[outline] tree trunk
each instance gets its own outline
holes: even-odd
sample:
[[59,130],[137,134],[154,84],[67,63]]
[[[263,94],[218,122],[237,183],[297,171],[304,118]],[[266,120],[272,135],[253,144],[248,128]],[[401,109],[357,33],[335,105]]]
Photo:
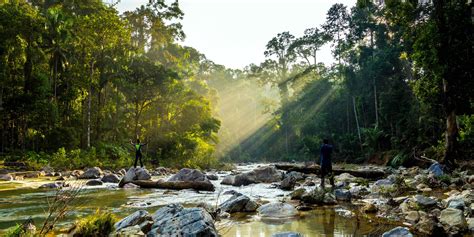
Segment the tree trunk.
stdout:
[[92,87],[93,77],[94,67],[94,63],[91,63],[90,81],[89,88],[88,100],[87,117],[87,148],[90,148],[91,140],[91,112],[92,94]]
[[352,97],[353,103],[353,107],[356,123],[358,135],[359,141],[361,146],[362,146],[362,142],[361,137],[360,128],[358,118],[356,107],[355,98],[354,96]]
[[199,191],[215,191],[215,188],[213,184],[209,182],[199,181],[168,181],[160,180],[156,181],[148,180],[138,180],[130,182],[141,187],[142,188],[146,188],[167,189],[178,190],[189,189],[193,189]]

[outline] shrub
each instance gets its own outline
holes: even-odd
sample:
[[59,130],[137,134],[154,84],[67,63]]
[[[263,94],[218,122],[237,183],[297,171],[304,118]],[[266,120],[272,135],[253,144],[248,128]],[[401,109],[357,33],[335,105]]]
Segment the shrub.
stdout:
[[16,224],[16,225],[7,229],[5,233],[5,237],[18,237],[22,236],[23,232],[24,232],[21,224]]
[[74,236],[91,236],[96,237],[103,236],[107,236],[113,231],[115,222],[116,222],[116,217],[112,213],[108,212],[103,212],[98,209],[93,215],[88,216],[77,222],[76,227],[76,231]]

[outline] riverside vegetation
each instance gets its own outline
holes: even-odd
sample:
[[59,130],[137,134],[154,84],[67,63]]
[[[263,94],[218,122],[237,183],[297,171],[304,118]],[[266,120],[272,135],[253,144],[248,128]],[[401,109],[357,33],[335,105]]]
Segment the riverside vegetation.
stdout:
[[[342,4],[335,4],[327,11],[326,22],[318,26],[312,25],[298,37],[287,31],[279,33],[267,42],[264,63],[249,65],[243,69],[231,69],[215,63],[193,48],[180,45],[185,36],[180,21],[184,16],[178,2],[152,0],[133,11],[119,13],[113,5],[99,0],[63,1],[10,0],[0,2],[0,165],[0,213],[0,229],[16,226],[0,233],[15,236],[23,235],[66,234],[79,236],[128,235],[132,234],[154,236],[177,232],[208,236],[236,236],[247,227],[266,235],[290,236],[292,231],[297,235],[333,234],[337,231],[349,232],[353,235],[468,235],[473,233],[473,169],[474,135],[472,61],[473,17],[472,5],[468,0],[430,1],[386,1],[382,3],[360,0],[350,9]],[[335,149],[333,160],[338,163],[336,191],[317,188],[319,167],[310,162],[318,161],[321,138],[329,138]],[[133,149],[128,140],[137,137],[148,143],[143,151],[147,169],[128,169],[133,162]],[[318,62],[317,52],[325,44],[331,45],[335,63],[328,66]],[[94,195],[111,195],[111,200],[98,200]],[[348,221],[358,227],[334,225]],[[16,201],[27,208],[19,206],[4,204]],[[51,210],[45,217],[39,207]],[[200,224],[189,227],[184,220]],[[272,229],[269,224],[277,222],[279,227]],[[314,220],[324,228],[314,227]],[[250,162],[254,164],[233,164],[237,162]],[[179,226],[172,220],[183,220]]]

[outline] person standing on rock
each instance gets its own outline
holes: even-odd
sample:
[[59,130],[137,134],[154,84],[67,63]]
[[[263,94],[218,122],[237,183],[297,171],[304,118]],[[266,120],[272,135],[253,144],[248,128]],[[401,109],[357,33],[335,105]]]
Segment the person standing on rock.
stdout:
[[333,148],[333,146],[329,144],[329,143],[328,139],[323,139],[323,144],[320,149],[320,155],[321,175],[321,186],[324,190],[325,176],[329,176],[331,186],[334,188],[334,176],[332,170],[332,166],[331,155]]
[[131,145],[133,145],[135,149],[136,158],[134,164],[134,169],[135,167],[136,169],[138,160],[140,161],[140,166],[143,167],[142,157],[142,153],[141,148],[146,145],[148,144],[144,143],[140,143],[140,139],[139,141],[138,137],[135,144],[130,140]]

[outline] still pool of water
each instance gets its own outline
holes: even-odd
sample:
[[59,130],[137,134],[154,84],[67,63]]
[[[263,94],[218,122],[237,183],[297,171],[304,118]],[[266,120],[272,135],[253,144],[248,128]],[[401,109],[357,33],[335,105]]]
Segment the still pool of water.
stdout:
[[[220,185],[220,180],[225,174],[221,174],[219,181],[213,181],[216,187],[216,192],[198,192],[190,190],[173,191],[150,189],[119,189],[116,184],[108,184],[97,187],[85,187],[82,191],[77,204],[72,207],[68,215],[58,225],[58,229],[66,229],[71,226],[74,221],[81,217],[95,212],[98,208],[113,212],[117,217],[122,218],[140,209],[144,209],[151,213],[163,206],[170,203],[180,203],[186,206],[194,206],[202,201],[212,205],[220,204],[231,196],[222,194],[228,190],[235,190],[255,199],[272,202],[281,201],[289,192],[275,188],[270,184],[255,184],[243,187],[236,187]],[[307,236],[358,236],[377,235],[394,226],[381,226],[374,223],[370,223],[367,219],[354,217],[350,218],[344,217],[338,214],[338,209],[343,209],[347,207],[335,206],[333,207],[322,207],[306,212],[301,212],[298,218],[278,222],[262,220],[255,214],[237,214],[228,219],[216,223],[217,228],[222,236],[270,236],[278,232],[291,231],[299,232]],[[6,229],[31,217],[38,228],[47,216],[48,204],[56,194],[55,190],[40,189],[36,188],[44,183],[52,181],[40,179],[26,181],[0,182],[0,235]]]

